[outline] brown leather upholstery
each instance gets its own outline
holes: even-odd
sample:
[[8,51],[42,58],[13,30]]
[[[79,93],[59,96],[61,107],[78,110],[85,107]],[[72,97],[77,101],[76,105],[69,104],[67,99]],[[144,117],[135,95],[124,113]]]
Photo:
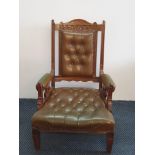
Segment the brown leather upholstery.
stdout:
[[110,75],[102,73],[100,76],[102,83],[103,88],[106,89],[112,89],[112,91],[114,91],[116,86],[115,85],[115,84],[110,76]]
[[[114,133],[115,122],[112,113],[112,94],[115,88],[115,86],[110,76],[103,72],[104,60],[104,43],[105,21],[101,24],[94,23],[90,23],[84,20],[80,19],[76,19],[69,22],[56,24],[52,21],[52,38],[51,59],[52,57],[51,66],[51,72],[44,75],[38,82],[36,86],[38,93],[38,99],[37,103],[38,111],[33,115],[32,120],[32,134],[36,150],[40,150],[40,132],[70,132],[75,133],[79,132],[84,133],[102,133],[106,134],[107,138],[107,151],[111,152],[112,148]],[[99,84],[99,89],[77,88],[55,88],[55,82],[61,81],[63,80],[72,81],[81,81],[85,82],[89,81],[98,82]],[[55,75],[55,31],[59,31],[59,66],[58,75]],[[101,41],[100,64],[100,76],[96,75],[97,36],[97,34],[100,30],[101,34]]]
[[96,57],[95,58],[96,48],[96,44],[94,44],[94,43],[96,39],[96,31],[85,31],[81,32],[63,31],[62,30],[59,32],[60,50],[60,62],[59,60],[60,66],[60,74],[63,76],[92,76],[93,74],[93,62],[95,61]]
[[114,126],[114,120],[112,115],[105,107],[104,101],[101,99],[98,90],[94,89],[78,88],[58,88],[53,90],[52,94],[43,108],[37,112],[36,112],[32,118],[32,121],[33,127],[37,128],[44,131],[51,131],[51,129],[56,128],[61,128],[65,129],[65,128],[69,129],[70,128],[76,130],[82,129],[87,131],[88,130],[95,129],[99,128],[102,132],[106,130],[105,125]]

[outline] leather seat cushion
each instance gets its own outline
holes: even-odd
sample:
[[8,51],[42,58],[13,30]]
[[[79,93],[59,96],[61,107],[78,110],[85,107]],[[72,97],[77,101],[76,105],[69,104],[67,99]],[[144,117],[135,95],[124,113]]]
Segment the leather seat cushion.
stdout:
[[110,125],[110,126],[115,124],[114,119],[112,115],[105,107],[104,101],[100,98],[99,91],[95,89],[79,88],[57,88],[53,90],[52,94],[49,99],[45,104],[43,108],[42,108],[35,113],[32,118],[32,126],[41,130],[50,130],[53,128],[64,128],[81,129],[98,128]]

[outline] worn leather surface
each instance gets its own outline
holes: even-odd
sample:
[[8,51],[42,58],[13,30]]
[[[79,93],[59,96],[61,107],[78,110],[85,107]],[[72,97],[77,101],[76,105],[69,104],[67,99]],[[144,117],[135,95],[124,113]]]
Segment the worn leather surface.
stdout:
[[107,89],[112,88],[114,90],[116,86],[115,85],[115,84],[110,76],[111,75],[105,74],[101,74],[100,77],[104,88]]
[[64,76],[92,76],[93,74],[93,57],[95,52],[96,54],[94,41],[95,38],[94,37],[96,33],[93,31],[88,32],[84,32],[80,33],[78,32],[62,31],[62,29],[59,33],[60,47],[60,66],[61,75]]
[[104,102],[100,97],[98,90],[94,89],[82,88],[55,88],[51,96],[42,109],[41,109],[34,114],[32,118],[32,126],[41,130],[52,130],[52,128],[64,128],[79,129],[86,129],[88,130],[92,128],[99,128],[101,129],[106,127],[104,126],[113,126],[115,122],[114,121],[112,114],[105,108],[105,106]]

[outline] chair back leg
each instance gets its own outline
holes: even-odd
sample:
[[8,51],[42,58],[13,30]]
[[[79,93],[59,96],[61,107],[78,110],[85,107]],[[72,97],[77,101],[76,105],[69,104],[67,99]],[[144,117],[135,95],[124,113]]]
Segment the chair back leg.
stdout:
[[32,135],[34,146],[36,150],[36,151],[40,150],[40,132],[36,129],[32,128]]
[[113,142],[114,138],[114,133],[108,133],[106,134],[107,140],[107,149],[106,149],[108,153],[111,153],[112,149]]

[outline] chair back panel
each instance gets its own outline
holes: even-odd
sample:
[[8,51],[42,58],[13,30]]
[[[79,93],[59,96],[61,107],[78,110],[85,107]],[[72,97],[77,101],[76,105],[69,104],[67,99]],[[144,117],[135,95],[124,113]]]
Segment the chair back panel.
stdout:
[[97,32],[93,30],[93,31],[85,31],[76,32],[72,30],[67,31],[61,30],[59,32],[59,74],[62,76],[78,76],[93,77],[93,76],[96,72],[96,67],[92,67],[95,66],[96,66],[96,43],[97,39],[96,38]]
[[[97,24],[96,22],[92,23],[90,23],[84,20],[80,19],[76,19],[66,23],[55,24],[53,19],[52,22],[52,59],[51,68],[53,72],[55,69],[55,59],[54,61],[55,53],[55,46],[54,48],[55,40],[55,30],[58,30],[59,34],[59,72],[58,76],[55,76],[56,79],[66,79],[70,80],[70,79],[74,80],[74,78],[80,80],[80,76],[82,80],[82,81],[87,79],[90,80],[94,81],[94,77],[96,81],[96,77],[96,66],[97,44],[97,37],[98,31],[101,31],[102,36],[101,41],[101,56],[103,57],[104,49],[104,26],[104,21],[103,24]],[[103,59],[102,57],[102,61],[100,58],[100,69],[104,68],[103,67]]]

